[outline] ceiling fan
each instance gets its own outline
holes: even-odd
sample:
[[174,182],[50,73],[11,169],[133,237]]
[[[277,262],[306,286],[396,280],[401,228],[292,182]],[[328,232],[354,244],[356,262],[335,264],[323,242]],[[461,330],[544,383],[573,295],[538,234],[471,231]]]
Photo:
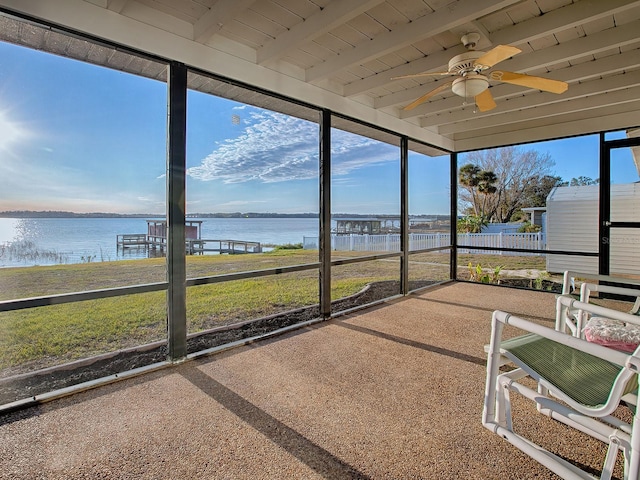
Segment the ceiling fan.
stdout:
[[468,51],[450,59],[447,72],[427,72],[396,77],[391,80],[429,76],[442,76],[453,75],[457,77],[442,84],[404,107],[403,110],[411,110],[437,94],[449,88],[457,95],[464,98],[474,97],[475,102],[479,110],[484,112],[496,108],[496,103],[488,89],[490,80],[499,81],[528,87],[559,94],[567,90],[569,84],[565,82],[513,72],[494,70],[486,75],[482,73],[502,61],[521,52],[517,47],[506,45],[499,45],[487,52],[473,50],[481,36],[477,33],[473,32],[462,36],[461,41]]

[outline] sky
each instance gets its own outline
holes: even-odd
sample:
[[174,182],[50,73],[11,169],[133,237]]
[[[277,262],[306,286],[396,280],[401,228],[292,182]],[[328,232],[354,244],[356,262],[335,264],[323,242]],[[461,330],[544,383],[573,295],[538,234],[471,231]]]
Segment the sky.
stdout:
[[[166,84],[6,43],[0,43],[0,210],[58,210],[80,212],[147,213],[163,214],[165,207],[166,175]],[[189,90],[187,109],[187,213],[238,212],[318,213],[318,173],[318,127],[315,123]],[[332,129],[332,212],[399,214],[399,149],[362,136]],[[449,156],[429,157],[413,153],[409,157],[409,214],[447,214],[449,209]],[[591,136],[524,146],[550,154],[556,165],[552,173],[566,180],[580,176],[598,178],[598,136]],[[638,181],[629,154],[613,170],[614,182]]]

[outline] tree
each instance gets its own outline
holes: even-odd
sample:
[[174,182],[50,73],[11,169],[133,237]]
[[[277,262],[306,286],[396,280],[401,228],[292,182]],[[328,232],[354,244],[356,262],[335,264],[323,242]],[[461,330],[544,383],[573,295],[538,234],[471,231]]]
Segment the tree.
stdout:
[[562,178],[558,176],[544,175],[544,176],[530,179],[532,180],[524,191],[523,208],[530,207],[538,207],[545,206],[547,197],[555,187],[563,185]]
[[473,213],[475,217],[486,218],[485,212],[487,195],[495,193],[497,189],[496,185],[497,177],[492,171],[482,170],[477,166],[472,164],[467,164],[460,168],[459,173],[459,177],[460,183],[466,187],[472,198],[472,203]]
[[[525,150],[512,147],[472,152],[466,155],[465,159],[471,166],[466,165],[460,169],[460,202],[474,213],[481,212],[492,222],[509,222],[524,207],[544,205],[543,201],[554,186],[560,182],[559,178],[551,175],[551,170],[554,164],[549,154],[533,150]],[[496,188],[481,192],[477,177],[482,172],[491,172],[495,177],[495,182],[490,183]]]
[[457,233],[481,233],[482,229],[488,224],[488,222],[485,217],[472,215],[470,215],[462,218],[457,221]]
[[595,180],[589,177],[581,176],[580,176],[576,178],[575,177],[570,180],[569,185],[570,186],[576,186],[595,185],[599,184],[599,179],[595,179]]

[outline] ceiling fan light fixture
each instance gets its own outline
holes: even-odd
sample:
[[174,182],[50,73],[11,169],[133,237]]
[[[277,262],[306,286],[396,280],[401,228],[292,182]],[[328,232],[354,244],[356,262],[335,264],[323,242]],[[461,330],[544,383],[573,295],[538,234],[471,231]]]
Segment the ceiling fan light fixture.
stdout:
[[480,74],[472,74],[459,78],[453,81],[452,88],[453,93],[464,98],[474,97],[485,91],[488,88],[489,84],[487,77]]

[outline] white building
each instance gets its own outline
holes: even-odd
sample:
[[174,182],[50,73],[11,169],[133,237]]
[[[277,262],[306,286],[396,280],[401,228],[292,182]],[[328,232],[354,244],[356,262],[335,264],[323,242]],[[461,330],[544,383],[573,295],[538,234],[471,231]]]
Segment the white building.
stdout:
[[[577,251],[598,253],[598,223],[599,185],[586,186],[556,187],[547,198],[547,249],[552,250]],[[636,274],[640,269],[640,229],[611,229],[611,263],[610,268],[611,274]],[[611,221],[635,221],[635,217],[640,210],[640,183],[611,184]],[[558,273],[568,269],[588,273],[598,274],[598,257],[590,257],[566,255],[547,255],[546,271]]]

